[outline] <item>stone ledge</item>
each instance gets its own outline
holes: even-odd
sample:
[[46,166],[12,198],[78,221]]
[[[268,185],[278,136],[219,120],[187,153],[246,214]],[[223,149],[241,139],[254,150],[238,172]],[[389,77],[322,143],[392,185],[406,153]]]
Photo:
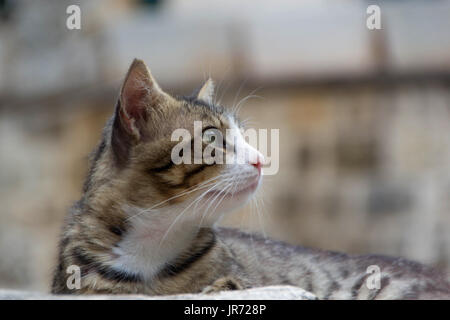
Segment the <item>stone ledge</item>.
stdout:
[[316,298],[313,294],[297,287],[289,286],[271,286],[267,287],[255,288],[236,291],[224,291],[212,294],[185,294],[161,296],[129,295],[85,295],[81,296],[73,295],[53,295],[46,293],[35,292],[4,289],[0,289],[0,300],[66,300],[70,299],[81,300],[315,300]]

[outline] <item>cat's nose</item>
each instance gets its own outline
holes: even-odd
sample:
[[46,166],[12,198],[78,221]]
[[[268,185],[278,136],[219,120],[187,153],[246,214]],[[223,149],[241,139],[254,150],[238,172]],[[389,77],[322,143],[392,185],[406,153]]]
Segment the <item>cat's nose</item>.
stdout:
[[252,165],[256,168],[257,168],[259,174],[261,174],[261,167],[262,165],[260,159],[259,161],[259,157],[258,160],[255,162],[250,164]]
[[256,157],[249,163],[257,169],[259,174],[261,174],[262,166],[264,159],[264,158],[261,153],[258,152],[256,155]]

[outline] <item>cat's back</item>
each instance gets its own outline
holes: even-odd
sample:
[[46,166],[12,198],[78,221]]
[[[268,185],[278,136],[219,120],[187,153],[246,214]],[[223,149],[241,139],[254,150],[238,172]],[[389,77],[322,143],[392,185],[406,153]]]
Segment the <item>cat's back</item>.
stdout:
[[299,286],[323,299],[450,299],[450,284],[446,275],[442,272],[436,269],[407,259],[380,255],[351,255],[335,252],[296,246],[229,228],[216,228],[216,235],[227,245],[234,256],[257,285],[263,285],[282,284]]

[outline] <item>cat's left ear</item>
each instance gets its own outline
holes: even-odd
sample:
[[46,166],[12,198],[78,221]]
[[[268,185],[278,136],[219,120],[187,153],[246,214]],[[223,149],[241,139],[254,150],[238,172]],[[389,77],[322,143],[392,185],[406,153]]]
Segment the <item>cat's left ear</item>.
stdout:
[[167,96],[160,88],[156,81],[155,81],[145,63],[141,60],[135,59],[131,65],[124,81],[121,91],[119,101],[120,105],[118,114],[121,124],[128,133],[138,139],[144,134],[143,130],[145,129],[147,121],[152,110],[157,108],[163,103]]
[[132,146],[150,136],[149,127],[149,120],[156,114],[155,110],[159,109],[170,97],[161,90],[143,61],[136,58],[131,65],[123,83],[116,109],[111,139],[112,147],[117,160],[121,164],[125,163],[128,157],[130,149]]
[[213,100],[214,94],[215,85],[212,79],[210,78],[209,78],[198,92],[197,99],[207,103],[208,104],[213,104]]

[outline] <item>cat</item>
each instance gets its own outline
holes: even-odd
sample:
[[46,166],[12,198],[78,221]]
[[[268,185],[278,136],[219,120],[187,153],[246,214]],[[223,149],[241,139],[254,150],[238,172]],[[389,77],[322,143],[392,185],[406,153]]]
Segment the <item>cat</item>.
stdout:
[[[212,292],[282,284],[301,287],[321,299],[442,299],[450,297],[450,285],[445,275],[429,267],[404,259],[372,255],[356,256],[289,245],[239,231],[215,226],[222,216],[247,202],[261,183],[263,156],[242,138],[243,125],[231,111],[213,102],[214,84],[210,78],[192,97],[174,97],[162,91],[143,61],[134,59],[123,83],[114,113],[104,129],[101,141],[91,157],[90,169],[84,185],[82,198],[74,205],[66,219],[59,246],[59,262],[55,272],[51,291],[56,294],[136,294],[159,295],[186,293]],[[201,149],[214,142],[216,149],[232,157],[245,154],[245,163],[173,163],[172,151],[178,142],[171,139],[173,131],[182,127],[197,136],[192,130],[194,121],[202,121]],[[79,267],[81,279],[77,288],[68,285],[71,274],[67,271],[74,266]],[[239,132],[233,142],[216,138],[219,133],[224,134],[229,128]],[[379,281],[370,286],[374,276],[366,271],[372,266],[379,268]]]

